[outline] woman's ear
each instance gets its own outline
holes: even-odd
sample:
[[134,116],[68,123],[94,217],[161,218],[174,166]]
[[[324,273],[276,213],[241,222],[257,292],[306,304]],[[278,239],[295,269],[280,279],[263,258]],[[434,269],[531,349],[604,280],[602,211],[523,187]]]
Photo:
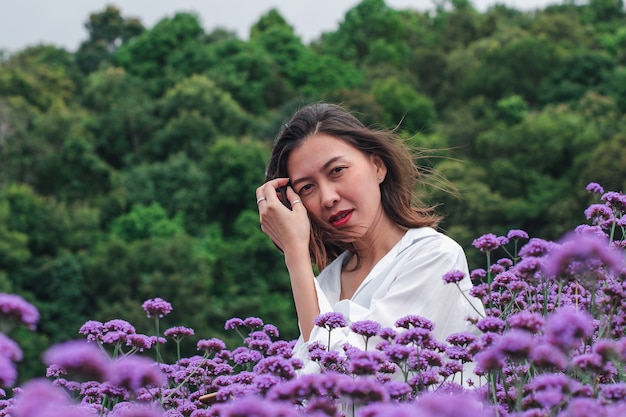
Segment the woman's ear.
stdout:
[[387,168],[385,164],[380,156],[376,154],[371,154],[370,158],[374,166],[375,166],[377,178],[379,183],[383,182],[386,176],[387,172]]

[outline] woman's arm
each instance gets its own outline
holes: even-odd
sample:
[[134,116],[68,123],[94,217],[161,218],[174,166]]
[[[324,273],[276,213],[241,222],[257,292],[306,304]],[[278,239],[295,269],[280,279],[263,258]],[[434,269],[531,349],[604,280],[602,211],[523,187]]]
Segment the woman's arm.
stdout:
[[289,185],[286,196],[291,203],[291,210],[284,206],[277,195],[277,189],[288,184],[289,178],[279,178],[269,181],[257,189],[257,199],[265,197],[259,204],[259,209],[261,228],[284,253],[285,261],[288,271],[298,320],[303,337],[307,340],[313,327],[314,319],[320,314],[309,252],[310,224],[306,208],[299,201],[298,196]]

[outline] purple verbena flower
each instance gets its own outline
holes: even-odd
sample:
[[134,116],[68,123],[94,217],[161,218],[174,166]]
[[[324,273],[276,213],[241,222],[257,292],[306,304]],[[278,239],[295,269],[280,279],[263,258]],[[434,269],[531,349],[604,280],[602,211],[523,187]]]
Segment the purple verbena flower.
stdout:
[[574,307],[566,306],[551,315],[547,320],[544,331],[547,342],[565,351],[568,351],[580,344],[582,340],[590,336],[593,330],[592,318],[588,313],[577,311]]
[[422,328],[428,330],[433,330],[434,326],[433,322],[423,317],[416,315],[409,315],[402,317],[395,322],[395,326],[407,329],[410,329],[411,327]]
[[169,337],[176,339],[179,339],[188,336],[193,336],[195,333],[194,329],[182,326],[176,326],[174,327],[168,328],[168,329],[164,331],[164,336]]
[[3,356],[8,359],[15,362],[21,361],[23,357],[23,353],[21,349],[17,343],[2,333],[0,333],[0,356]]
[[268,336],[277,338],[280,334],[278,328],[275,326],[271,324],[267,324],[263,326],[263,330]]
[[591,204],[584,212],[586,218],[590,220],[594,220],[594,224],[600,224],[605,221],[613,219],[613,211],[608,207],[604,204]]
[[457,283],[461,281],[465,278],[465,274],[463,271],[457,270],[453,270],[448,272],[443,275],[443,281],[448,284],[453,283]]
[[555,243],[538,238],[533,238],[521,248],[519,252],[519,256],[523,258],[530,256],[535,257],[541,257],[550,252],[555,245]]
[[602,195],[601,200],[605,202],[608,206],[617,212],[622,213],[626,213],[626,195],[619,192],[615,192],[611,191],[606,193]]
[[67,373],[64,369],[55,364],[48,366],[46,370],[46,377],[51,377],[58,378],[62,376],[62,375],[66,375]]
[[347,367],[349,372],[353,375],[375,375],[385,361],[385,356],[383,353],[374,351],[370,352],[362,351],[358,349],[354,349],[347,352],[348,356],[348,363]]
[[151,404],[142,404],[126,402],[121,402],[116,405],[108,416],[111,417],[167,417],[160,408],[155,405]]
[[253,331],[244,339],[244,343],[251,349],[252,349],[264,352],[270,347],[272,343],[270,338],[265,332],[261,331]]
[[599,237],[603,239],[608,239],[609,238],[608,234],[603,230],[601,226],[592,226],[584,224],[576,227],[573,231],[578,235],[594,235]]
[[413,386],[416,391],[422,391],[431,386],[440,384],[441,378],[437,371],[431,369],[427,369],[421,371],[414,375],[407,381],[409,385]]
[[561,245],[550,253],[544,266],[544,270],[548,276],[573,276],[583,271],[596,269],[599,263],[610,270],[619,271],[623,265],[623,254],[611,248],[606,240],[600,238],[594,235],[569,235]]
[[274,342],[268,347],[267,352],[268,356],[275,356],[287,358],[291,357],[293,354],[293,346],[288,342],[283,340],[279,340]]
[[384,402],[388,400],[389,395],[380,383],[379,383],[373,379],[364,377],[356,377],[358,378],[345,380],[343,383],[339,385],[339,389],[342,394],[352,399],[356,404],[368,404],[374,402]]
[[475,356],[475,361],[478,366],[483,370],[487,371],[501,369],[505,366],[505,357],[502,351],[498,349],[491,348],[478,352]]
[[626,383],[622,382],[618,382],[610,384],[604,384],[600,386],[600,396],[608,402],[620,402],[626,400]]
[[292,363],[287,359],[276,357],[267,357],[260,360],[253,368],[254,372],[258,374],[271,374],[281,378],[281,379],[286,380],[292,379],[296,377],[296,373]]
[[128,338],[129,334],[121,331],[111,331],[104,334],[101,338],[101,343],[111,345],[120,344],[128,344]]
[[134,355],[121,358],[113,362],[109,369],[108,376],[108,381],[115,386],[125,388],[132,392],[136,391],[143,387],[154,386],[159,386],[165,382],[164,376],[159,369],[157,364],[153,361],[145,357]]
[[252,329],[260,328],[264,325],[263,321],[259,318],[253,317],[249,317],[243,320],[243,325]]
[[22,297],[16,294],[0,293],[0,315],[4,317],[7,321],[12,321],[23,324],[31,330],[34,330],[39,320],[39,313],[36,307],[29,303]]
[[126,339],[126,345],[134,348],[140,351],[143,351],[149,349],[153,346],[153,341],[152,337],[146,335],[140,334],[129,334]]
[[526,359],[535,345],[536,343],[531,334],[522,330],[513,329],[504,333],[497,341],[493,347],[493,348],[497,349],[505,355],[513,359]]
[[323,313],[316,317],[314,321],[315,326],[325,328],[331,330],[336,328],[347,327],[348,325],[347,321],[341,313],[333,312],[329,312],[327,313]]
[[472,343],[476,341],[477,337],[473,334],[467,331],[460,332],[454,333],[448,336],[446,340],[449,344],[457,346],[467,346]]
[[80,340],[68,341],[54,345],[44,352],[43,360],[46,365],[57,365],[78,380],[96,380],[100,381],[106,378],[110,363],[110,359],[95,344]]
[[251,350],[243,347],[239,347],[233,351],[233,360],[236,364],[241,365],[256,362],[260,360],[263,356],[257,351]]
[[285,403],[275,401],[271,401],[261,397],[253,396],[241,396],[244,392],[252,390],[252,387],[239,387],[235,386],[234,389],[221,389],[218,398],[224,395],[227,400],[230,396],[241,397],[236,401],[212,405],[211,416],[225,417],[246,416],[250,415],[251,410],[254,410],[254,417],[301,417],[301,414],[293,407]]
[[377,335],[381,328],[381,325],[377,322],[369,320],[365,320],[359,321],[353,323],[350,327],[352,331],[364,337],[369,338]]
[[135,334],[136,332],[135,328],[128,322],[124,320],[118,319],[114,319],[108,321],[104,323],[104,332],[122,332],[128,334]]
[[513,229],[508,232],[507,237],[509,240],[520,239],[529,239],[529,237],[528,233],[523,230],[515,229]]
[[585,353],[574,356],[571,361],[571,365],[576,368],[592,373],[598,374],[602,372],[604,367],[604,362],[602,356],[596,353]]
[[163,345],[167,343],[167,339],[163,337],[157,336],[150,336],[150,341],[153,346],[159,344],[159,345]]
[[479,282],[486,278],[487,274],[486,270],[481,268],[478,268],[471,271],[470,276],[471,280],[475,282]]
[[105,329],[103,323],[99,321],[89,320],[79,329],[79,333],[87,336],[87,341],[93,341],[100,340]]
[[378,331],[378,336],[384,340],[390,341],[394,339],[397,335],[398,334],[396,330],[392,328],[388,327],[384,328],[381,328],[379,332]]
[[534,400],[545,409],[549,409],[554,406],[562,403],[570,395],[566,395],[571,392],[571,386],[572,382],[569,377],[563,374],[540,374],[533,379],[528,385],[529,389],[532,390]]
[[384,388],[388,393],[391,399],[399,400],[408,395],[412,391],[412,387],[404,381],[389,381],[384,384]]
[[14,385],[17,379],[17,370],[15,364],[8,357],[0,355],[0,386],[9,387]]
[[509,267],[513,266],[513,262],[511,259],[507,258],[502,258],[497,261],[497,264],[501,266],[506,269],[511,268]]
[[17,417],[53,417],[51,416],[84,417],[83,413],[76,409],[72,410],[69,398],[62,390],[54,386],[49,381],[41,379],[35,379],[24,384],[23,389],[16,397],[14,408],[11,415]]
[[426,347],[428,343],[432,340],[432,335],[430,330],[422,328],[412,328],[404,331],[396,336],[395,341],[397,344],[406,345],[414,344],[418,346]]
[[142,304],[142,307],[146,313],[148,318],[156,317],[161,318],[168,314],[172,311],[172,305],[168,302],[159,297],[147,300]]
[[507,319],[507,323],[508,321],[510,327],[516,329],[524,330],[528,331],[532,333],[538,333],[543,327],[545,322],[544,318],[541,314],[527,311],[520,311],[522,312],[511,314]]
[[490,252],[500,247],[501,246],[501,242],[496,235],[492,234],[493,233],[489,233],[475,239],[472,243],[473,246],[483,252]]
[[603,194],[604,192],[604,188],[599,184],[595,182],[590,182],[586,187],[586,191],[593,193]]
[[488,316],[479,320],[476,325],[482,332],[502,333],[506,325],[505,321],[496,317]]
[[216,338],[212,338],[210,339],[203,339],[198,341],[197,345],[197,349],[204,351],[208,353],[217,353],[222,351],[226,349],[226,343],[220,339]]
[[232,318],[228,320],[225,323],[224,329],[227,330],[234,330],[238,328],[239,327],[244,326],[244,322],[242,319],[238,318]]

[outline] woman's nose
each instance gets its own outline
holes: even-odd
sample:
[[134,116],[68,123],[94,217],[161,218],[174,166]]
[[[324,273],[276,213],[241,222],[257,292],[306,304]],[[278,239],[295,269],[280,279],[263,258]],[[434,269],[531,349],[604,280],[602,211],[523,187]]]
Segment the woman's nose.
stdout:
[[338,192],[336,188],[331,184],[327,184],[323,185],[320,185],[321,197],[321,204],[325,207],[331,207],[335,205],[339,201],[340,197]]

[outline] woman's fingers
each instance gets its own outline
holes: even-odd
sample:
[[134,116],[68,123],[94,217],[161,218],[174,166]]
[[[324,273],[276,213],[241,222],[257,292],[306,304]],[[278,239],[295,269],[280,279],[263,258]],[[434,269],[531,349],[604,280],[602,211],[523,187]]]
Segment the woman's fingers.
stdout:
[[256,197],[257,203],[259,207],[263,204],[262,202],[264,201],[268,203],[276,203],[280,200],[277,194],[279,188],[286,186],[289,182],[289,178],[276,178],[265,183],[256,190]]
[[[300,210],[304,207],[298,195],[293,189],[291,186],[288,186],[286,192],[286,196],[288,200],[290,203],[292,210]],[[297,205],[302,206],[297,208],[296,207]]]

